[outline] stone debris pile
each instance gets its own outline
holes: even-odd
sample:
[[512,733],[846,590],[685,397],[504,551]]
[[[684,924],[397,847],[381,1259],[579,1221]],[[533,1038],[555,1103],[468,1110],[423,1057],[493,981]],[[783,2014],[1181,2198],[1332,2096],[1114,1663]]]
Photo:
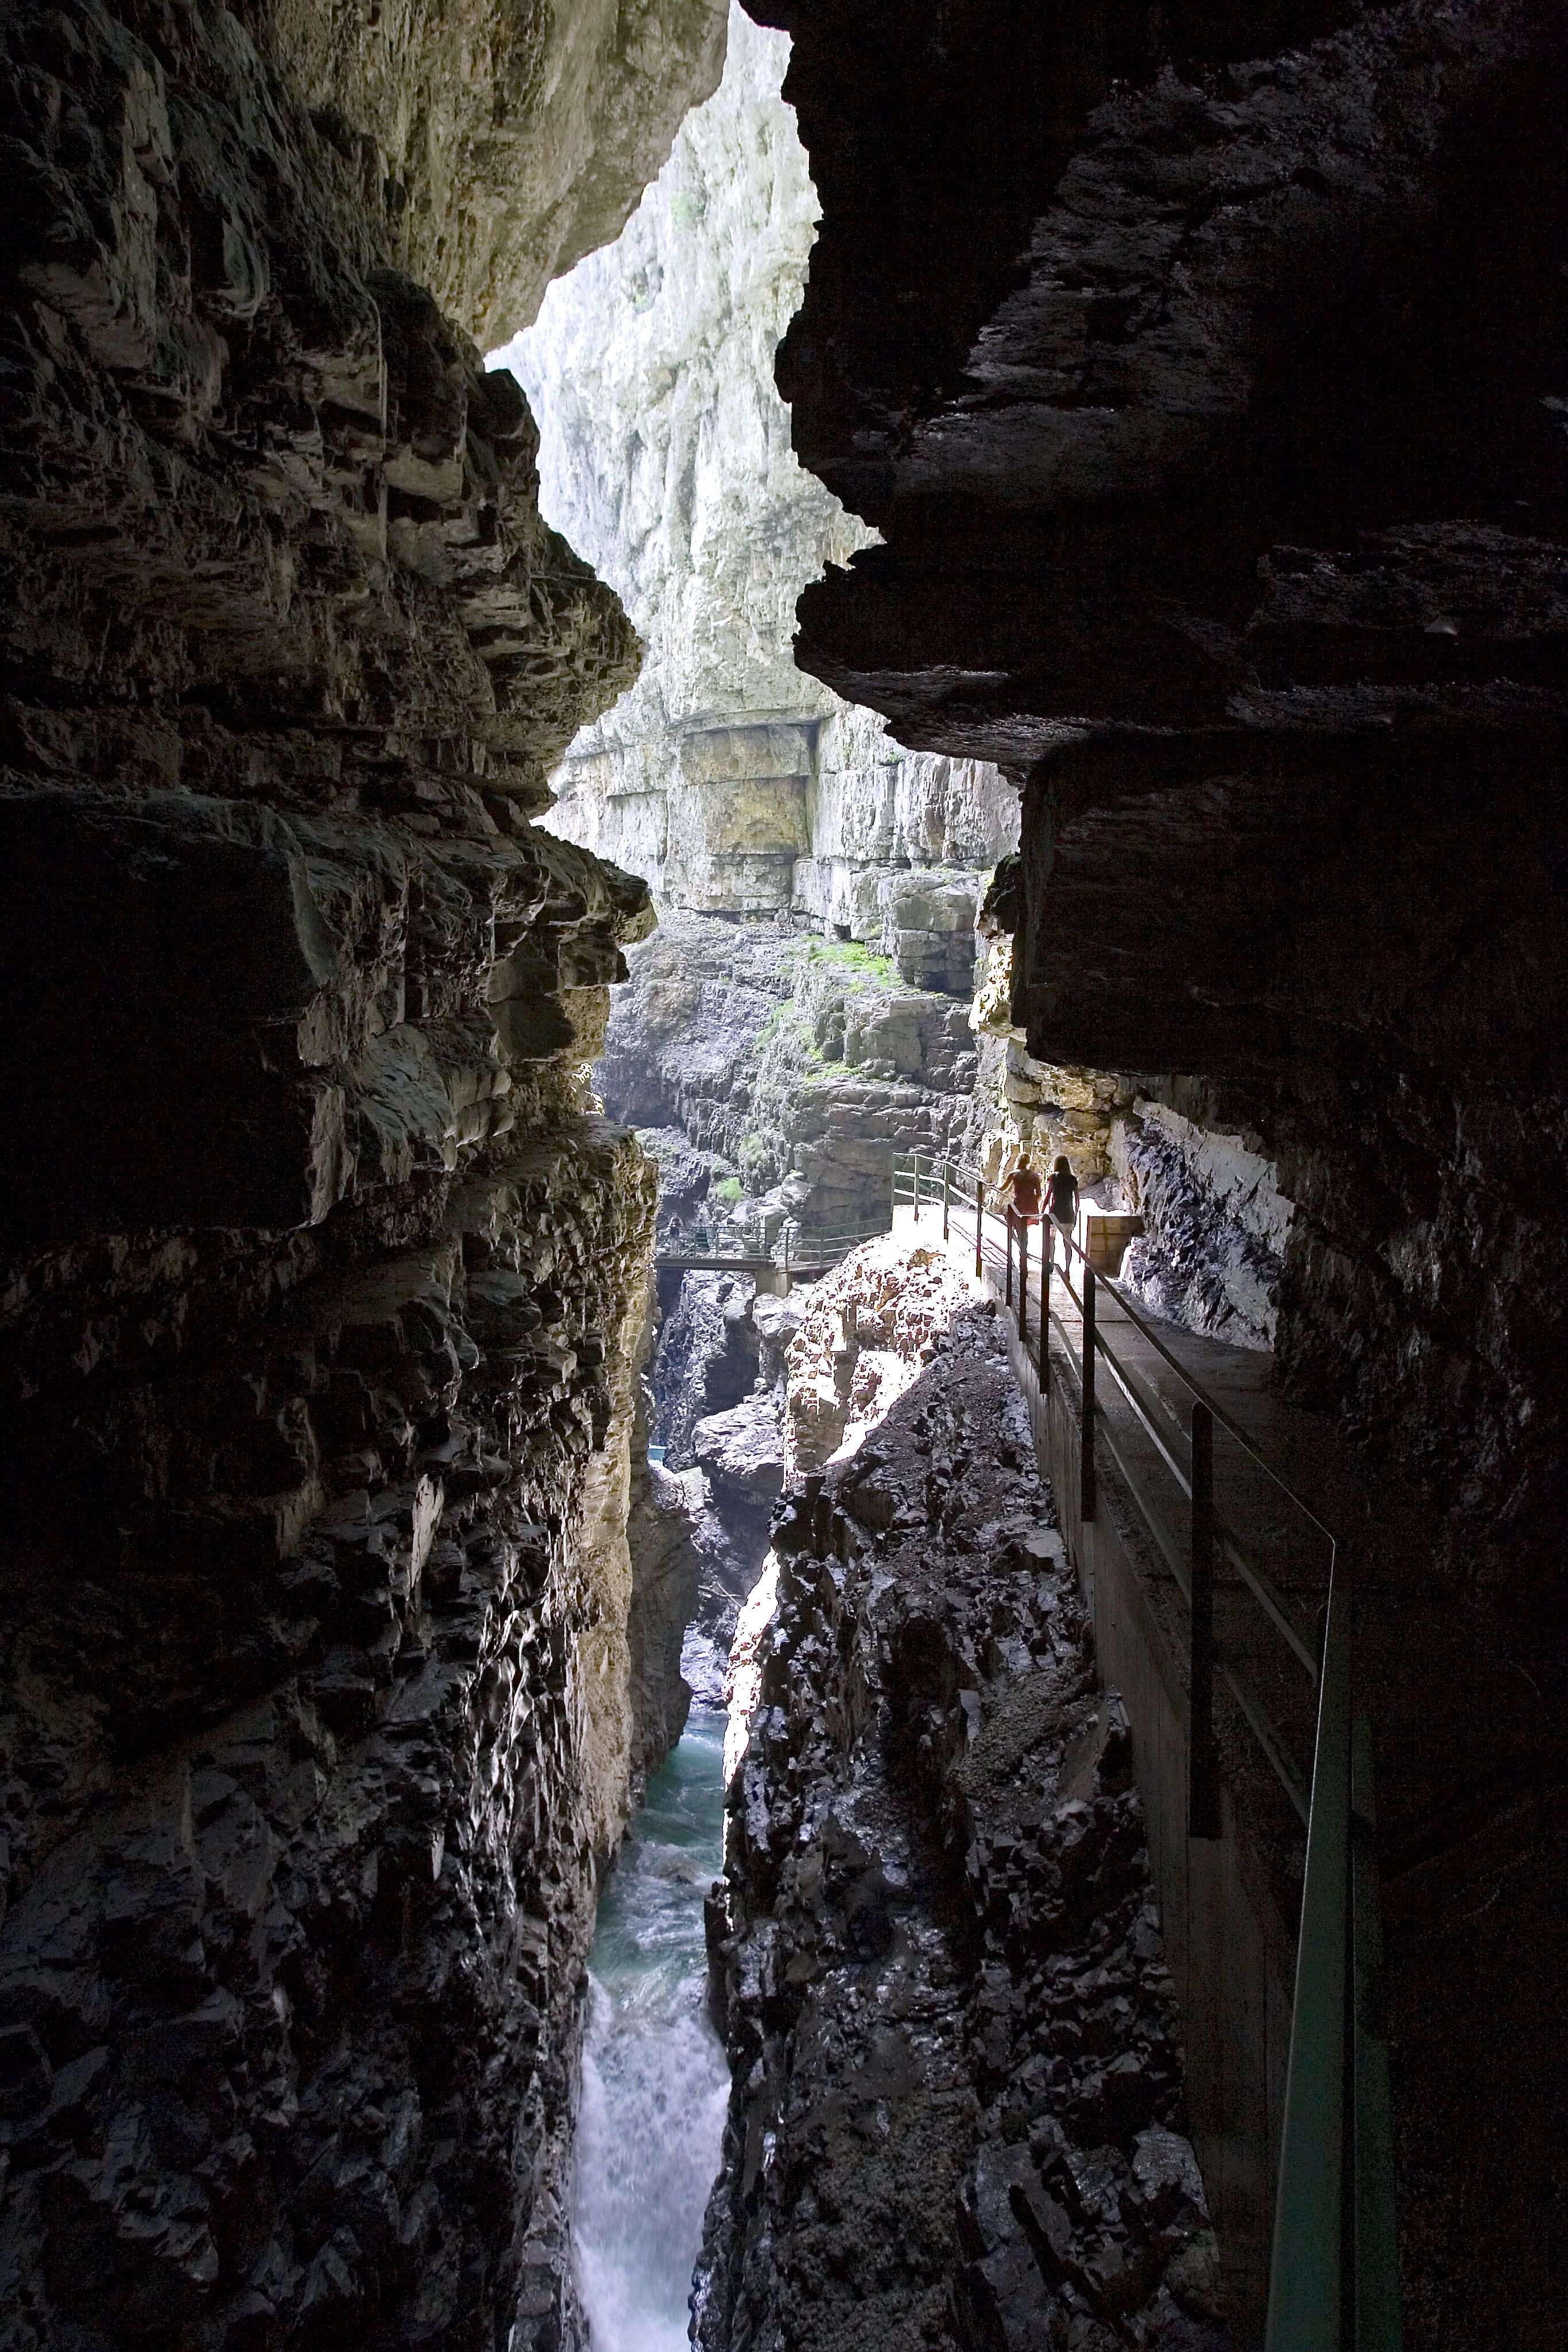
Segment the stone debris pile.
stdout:
[[1096,1688],[1087,1627],[993,1308],[968,1304],[927,1343],[928,1362],[856,1453],[785,1499],[775,1523],[776,1604],[752,1654],[750,1738],[730,1786],[726,1872],[708,1905],[712,2005],[728,2046],[735,2092],[697,2277],[696,2341],[709,2352],[929,2345],[980,2352],[1134,2346],[1216,2352],[1226,2343],[1216,2244],[1184,2121],[1182,2062],[1121,1700]]
[[811,1471],[853,1451],[933,1358],[939,1338],[968,1299],[968,1286],[938,1242],[911,1248],[906,1241],[890,1234],[859,1246],[814,1288],[807,1315],[790,1348],[785,1435],[787,1475]]

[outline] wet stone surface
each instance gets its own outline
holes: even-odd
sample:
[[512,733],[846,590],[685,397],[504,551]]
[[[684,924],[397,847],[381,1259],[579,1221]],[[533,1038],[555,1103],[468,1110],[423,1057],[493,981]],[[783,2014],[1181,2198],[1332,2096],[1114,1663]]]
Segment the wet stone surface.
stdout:
[[696,2340],[708,2352],[814,2352],[832,2347],[1094,2347],[1132,2345],[1216,2352],[1225,2344],[1215,2244],[1183,2119],[1182,2062],[1121,1700],[1095,1687],[1086,1624],[994,1316],[970,1307],[858,1454],[829,1468],[815,1518],[791,1496],[775,1521],[779,1603],[762,1645],[759,1702],[730,1792],[727,1870],[708,1906],[712,2003],[728,2045],[735,2088],[698,2276]]

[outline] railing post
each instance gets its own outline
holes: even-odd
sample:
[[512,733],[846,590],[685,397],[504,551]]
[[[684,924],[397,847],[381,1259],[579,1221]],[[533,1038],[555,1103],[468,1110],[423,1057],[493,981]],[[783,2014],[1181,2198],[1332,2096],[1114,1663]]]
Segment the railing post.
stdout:
[[1358,1713],[1351,1730],[1351,1882],[1354,2025],[1354,2352],[1403,2352],[1388,2049],[1383,1989],[1383,1927],[1376,1844],[1372,1732],[1369,1717]]
[[1084,1523],[1093,1522],[1097,1515],[1097,1486],[1094,1449],[1095,1296],[1095,1276],[1093,1268],[1086,1263],[1083,1267],[1081,1432],[1081,1475],[1080,1517]]
[[1039,1379],[1042,1396],[1049,1394],[1051,1382],[1050,1343],[1051,1287],[1053,1258],[1046,1223],[1042,1220],[1041,1234],[1040,1317],[1039,1337]]
[[942,1181],[942,1234],[945,1244],[949,1238],[949,1219],[951,1163],[944,1158]]
[[920,1210],[920,1164],[919,1156],[916,1151],[911,1155],[913,1169],[914,1223],[917,1227]]
[[1191,1418],[1191,1487],[1189,1539],[1190,1612],[1188,1759],[1188,1835],[1195,1838],[1216,1839],[1220,1833],[1218,1759],[1213,1721],[1214,1622],[1213,1418],[1207,1404],[1195,1400]]
[[1029,1225],[1027,1215],[1019,1219],[1019,1291],[1018,1330],[1020,1347],[1027,1342],[1028,1328]]
[[1014,1213],[1010,1202],[1005,1210],[1005,1232],[1006,1244],[1005,1265],[1005,1305],[1010,1309],[1013,1303],[1013,1240]]
[[1265,2336],[1266,2352],[1339,2352],[1342,2346],[1343,2145],[1346,2037],[1346,1956],[1349,1868],[1349,1596],[1332,1580],[1324,1637],[1307,1847]]
[[894,1228],[896,1221],[898,1174],[898,1155],[893,1154],[890,1160],[890,1232]]
[[985,1190],[983,1178],[977,1178],[976,1183],[976,1230],[975,1251],[975,1276],[977,1281],[981,1279],[983,1273],[983,1220],[985,1210]]

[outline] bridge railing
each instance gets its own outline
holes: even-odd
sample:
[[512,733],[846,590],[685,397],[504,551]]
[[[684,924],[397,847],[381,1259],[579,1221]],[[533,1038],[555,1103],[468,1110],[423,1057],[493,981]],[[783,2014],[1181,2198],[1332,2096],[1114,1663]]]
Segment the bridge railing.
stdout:
[[[1402,2345],[1388,2056],[1382,2014],[1382,1931],[1370,1722],[1352,1707],[1352,1597],[1346,1564],[1336,1538],[1077,1241],[1066,1234],[1063,1267],[1042,1247],[1036,1340],[1041,1394],[1051,1389],[1053,1334],[1077,1382],[1082,1518],[1097,1517],[1097,1445],[1105,1445],[1181,1594],[1188,1617],[1188,1831],[1196,1838],[1219,1834],[1219,1780],[1211,1699],[1218,1671],[1306,1829],[1306,1856],[1270,2278],[1264,2352],[1399,2352]],[[989,1188],[978,1169],[948,1160],[907,1153],[894,1160],[892,1206],[940,1219],[945,1240],[972,1217],[976,1276],[994,1268],[1023,1346],[1030,1339],[1030,1227]],[[1216,1427],[1238,1445],[1326,1548],[1327,1585],[1315,1640],[1245,1541],[1216,1515],[1213,1466]],[[1216,1551],[1238,1572],[1269,1623],[1316,1686],[1311,1775],[1303,1779],[1285,1740],[1239,1665],[1218,1654],[1213,1621]],[[1137,1373],[1108,1340],[1096,1311],[1101,1288],[1189,1392],[1187,1465],[1174,1454]],[[1103,1364],[1185,1505],[1186,1542],[1175,1541],[1095,1394]],[[1057,1282],[1078,1311],[1075,1336],[1051,1301]]]
[[833,1265],[864,1242],[883,1237],[889,1229],[885,1223],[826,1235],[801,1228],[796,1220],[789,1220],[770,1241],[731,1229],[713,1232],[700,1225],[682,1234],[662,1235],[655,1246],[655,1264],[666,1266],[734,1265],[738,1270],[770,1266],[786,1272],[805,1267],[821,1271]]

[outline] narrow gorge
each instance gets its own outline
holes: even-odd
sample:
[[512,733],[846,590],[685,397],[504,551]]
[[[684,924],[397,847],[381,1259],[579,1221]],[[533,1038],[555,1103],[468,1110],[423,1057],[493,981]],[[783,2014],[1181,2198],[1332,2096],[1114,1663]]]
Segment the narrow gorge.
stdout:
[[1551,0],[1179,0],[1040,11],[1012,0],[6,0],[0,549],[5,576],[4,1529],[0,1565],[0,2352],[1550,2352],[1562,2339],[1565,1925],[1563,765],[1568,595],[1568,44]]

